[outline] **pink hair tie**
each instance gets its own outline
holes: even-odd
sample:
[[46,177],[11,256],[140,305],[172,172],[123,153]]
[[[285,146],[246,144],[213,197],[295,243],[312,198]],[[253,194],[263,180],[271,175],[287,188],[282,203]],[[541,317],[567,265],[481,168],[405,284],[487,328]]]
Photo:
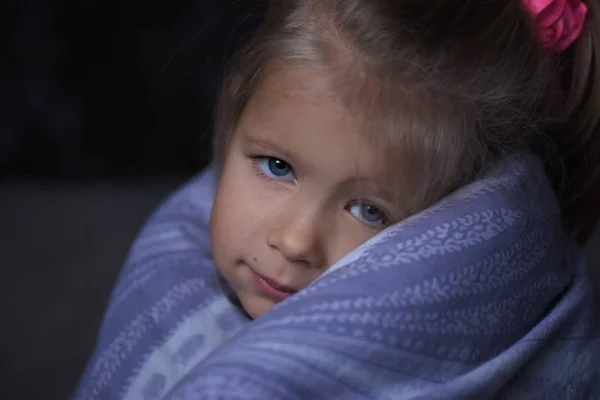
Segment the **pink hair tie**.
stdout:
[[532,15],[534,23],[544,47],[550,55],[562,52],[570,46],[580,35],[583,29],[588,8],[581,0],[522,0],[524,4]]

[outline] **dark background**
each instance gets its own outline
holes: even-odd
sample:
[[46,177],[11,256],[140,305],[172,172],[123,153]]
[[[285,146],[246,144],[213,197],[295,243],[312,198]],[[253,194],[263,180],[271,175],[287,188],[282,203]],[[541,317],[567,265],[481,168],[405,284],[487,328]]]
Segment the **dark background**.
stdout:
[[110,291],[133,238],[149,214],[171,191],[210,162],[213,107],[226,61],[254,29],[264,9],[257,1],[183,0],[155,2],[104,0],[1,0],[0,5],[0,205],[0,397],[4,399],[68,399],[91,351]]
[[164,175],[189,175],[204,165],[209,156],[213,106],[225,62],[253,28],[261,11],[256,1],[176,0],[155,3],[113,0],[70,0],[22,2],[18,0],[4,0],[0,14],[0,171],[3,177],[19,175],[58,179],[116,178]]

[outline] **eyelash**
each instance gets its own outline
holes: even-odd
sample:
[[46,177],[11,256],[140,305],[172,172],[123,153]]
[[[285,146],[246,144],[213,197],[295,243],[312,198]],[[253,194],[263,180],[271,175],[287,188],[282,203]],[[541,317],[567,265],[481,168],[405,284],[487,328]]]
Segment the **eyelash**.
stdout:
[[[264,172],[262,167],[260,166],[260,162],[265,159],[274,159],[279,160],[289,165],[293,172],[293,167],[288,163],[284,160],[276,157],[268,156],[253,156],[251,158],[252,162],[252,166],[257,176],[261,179],[267,182],[275,181],[279,180],[273,178],[269,176]],[[286,182],[284,179],[280,181]]]
[[[370,202],[360,201],[353,201],[348,204],[345,208],[349,213],[353,215],[354,218],[368,227],[372,229],[379,230],[386,228],[390,225],[392,220],[389,216],[389,213],[384,210],[380,207],[375,204]],[[375,208],[380,214],[381,212],[382,225],[375,225],[367,221],[363,218],[361,219],[357,217],[352,213],[351,209],[356,206],[369,206]]]
[[261,179],[268,182],[273,181],[273,178],[270,177],[265,174],[262,170],[259,164],[259,162],[262,157],[253,157],[252,160],[252,166],[256,175]]

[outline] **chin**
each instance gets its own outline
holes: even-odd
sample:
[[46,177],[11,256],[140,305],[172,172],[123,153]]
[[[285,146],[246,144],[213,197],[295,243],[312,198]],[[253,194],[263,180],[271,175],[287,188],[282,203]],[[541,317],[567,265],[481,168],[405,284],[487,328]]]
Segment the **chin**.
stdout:
[[240,299],[245,312],[253,319],[258,318],[265,314],[269,311],[275,306],[274,302],[263,298],[257,297],[247,299]]

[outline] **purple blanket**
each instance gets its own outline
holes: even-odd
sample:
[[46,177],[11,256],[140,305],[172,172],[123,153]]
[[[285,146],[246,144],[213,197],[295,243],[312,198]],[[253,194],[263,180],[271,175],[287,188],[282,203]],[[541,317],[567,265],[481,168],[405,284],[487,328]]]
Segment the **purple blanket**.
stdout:
[[309,286],[255,321],[248,320],[221,290],[210,255],[208,225],[215,186],[214,173],[209,169],[176,193],[153,215],[135,242],[111,299],[96,348],[74,398],[85,400],[108,399],[203,399],[299,399],[323,400],[360,399],[600,399],[600,338],[598,302],[582,253],[564,229],[554,196],[537,158],[524,154],[509,158],[484,178],[462,189],[427,210],[389,228],[345,257]]

